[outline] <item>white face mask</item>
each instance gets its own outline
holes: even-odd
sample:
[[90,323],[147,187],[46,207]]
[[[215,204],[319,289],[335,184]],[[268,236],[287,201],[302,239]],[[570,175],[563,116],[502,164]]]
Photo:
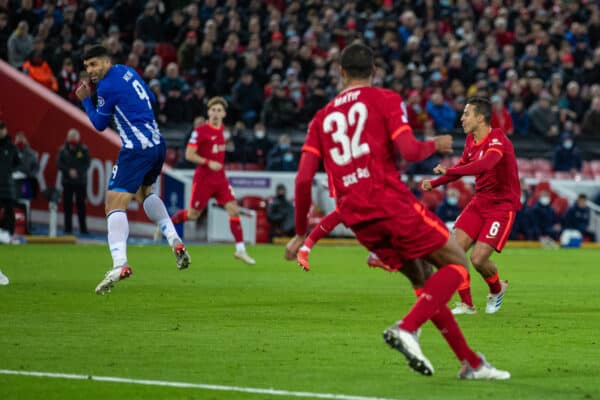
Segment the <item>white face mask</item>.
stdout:
[[224,138],[226,141],[230,139],[231,135],[231,132],[228,130],[224,130]]
[[458,201],[458,198],[454,197],[448,197],[447,200],[448,204],[451,205],[457,205]]
[[520,200],[521,204],[525,204],[526,200],[526,196],[522,195],[520,198]]
[[255,136],[257,139],[261,139],[265,137],[265,131],[261,130],[257,130],[256,132],[255,130]]
[[565,149],[571,149],[573,146],[573,142],[569,140],[567,140],[563,142],[563,145]]
[[549,196],[543,196],[539,198],[539,201],[541,205],[546,206],[550,204],[551,200]]

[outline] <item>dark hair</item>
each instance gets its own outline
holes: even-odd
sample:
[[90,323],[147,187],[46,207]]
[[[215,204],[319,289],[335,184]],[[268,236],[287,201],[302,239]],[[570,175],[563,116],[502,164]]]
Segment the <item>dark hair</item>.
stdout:
[[95,45],[91,47],[84,53],[83,57],[83,61],[85,61],[92,58],[99,57],[109,57],[109,54],[107,50],[104,46],[100,45]]
[[487,98],[481,97],[472,97],[467,100],[467,104],[471,105],[475,107],[475,113],[484,116],[484,121],[485,119],[486,124],[489,124],[491,120],[491,102]]
[[351,78],[367,78],[371,76],[373,69],[373,54],[371,49],[367,46],[359,42],[356,42],[346,47],[345,47],[341,54],[341,66],[346,73]]

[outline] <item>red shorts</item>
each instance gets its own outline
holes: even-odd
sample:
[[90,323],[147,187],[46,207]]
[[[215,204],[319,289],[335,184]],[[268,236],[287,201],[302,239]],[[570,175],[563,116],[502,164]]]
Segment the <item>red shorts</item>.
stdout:
[[226,177],[218,178],[205,179],[195,176],[193,180],[190,207],[193,209],[200,211],[206,207],[210,198],[215,198],[217,202],[221,206],[231,201],[235,201],[235,195]]
[[351,227],[359,242],[369,250],[375,253],[381,260],[394,269],[399,269],[404,262],[420,258],[442,248],[448,241],[449,233],[443,222],[433,213],[418,202],[413,204],[412,208],[404,207],[396,208],[391,212],[392,216],[388,218],[362,222]]
[[472,240],[485,243],[493,247],[497,252],[501,252],[510,234],[514,221],[516,212],[508,210],[498,210],[498,205],[492,202],[474,198],[465,208],[459,216],[455,224],[454,228],[463,230]]

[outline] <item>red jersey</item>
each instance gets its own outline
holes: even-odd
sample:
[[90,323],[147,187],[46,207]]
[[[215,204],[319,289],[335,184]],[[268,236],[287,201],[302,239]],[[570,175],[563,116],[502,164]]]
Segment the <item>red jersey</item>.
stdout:
[[[490,169],[476,176],[475,197],[485,200],[491,201],[498,204],[499,209],[519,210],[521,208],[520,197],[520,185],[516,157],[512,143],[500,129],[492,129],[488,135],[479,143],[475,143],[474,135],[470,134],[467,137],[464,150],[458,166],[465,165],[478,160],[482,158],[486,152],[492,151],[500,153],[501,159]],[[447,173],[449,176],[453,168],[449,168]]]
[[[186,146],[195,148],[198,155],[209,160],[215,161],[223,164],[225,159],[225,147],[224,128],[223,124],[220,128],[216,128],[209,124],[203,124],[194,129]],[[211,173],[220,175],[224,175],[224,168],[219,171],[214,171],[209,169],[207,163],[197,166],[196,171],[198,173],[208,174]]]
[[302,150],[314,154],[323,159],[324,165],[335,193],[337,204],[343,222],[348,226],[364,221],[388,217],[398,212],[402,205],[413,208],[414,197],[406,186],[402,183],[395,161],[394,139],[399,135],[412,132],[407,119],[406,109],[401,97],[393,91],[374,87],[363,86],[349,88],[340,93],[315,115],[309,125],[305,143]]

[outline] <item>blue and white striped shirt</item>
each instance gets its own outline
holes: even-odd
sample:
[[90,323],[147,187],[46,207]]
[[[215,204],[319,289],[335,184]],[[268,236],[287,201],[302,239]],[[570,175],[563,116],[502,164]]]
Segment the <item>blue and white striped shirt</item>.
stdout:
[[163,142],[152,108],[152,102],[156,101],[154,94],[135,70],[125,65],[117,64],[112,66],[104,78],[99,81],[96,90],[98,98],[96,109],[89,97],[83,100],[85,110],[95,128],[100,131],[105,130],[112,116],[122,142],[123,149],[142,150],[153,147]]

